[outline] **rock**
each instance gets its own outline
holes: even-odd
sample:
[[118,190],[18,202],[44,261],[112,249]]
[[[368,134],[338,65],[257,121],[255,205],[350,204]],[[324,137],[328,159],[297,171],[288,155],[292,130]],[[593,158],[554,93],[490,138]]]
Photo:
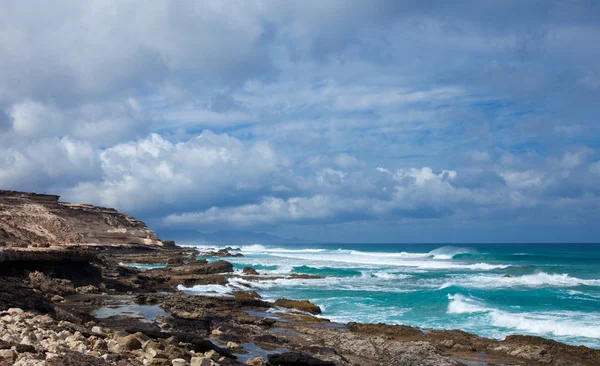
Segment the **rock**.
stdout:
[[184,274],[188,275],[195,274],[207,274],[228,273],[233,272],[233,265],[229,262],[222,260],[210,263],[203,261],[196,261],[186,264],[179,266],[174,266],[169,269],[176,274]]
[[211,333],[213,336],[218,337],[224,333],[219,329],[217,328],[218,329],[213,329]]
[[149,247],[160,247],[162,243],[156,234],[141,221],[113,209],[100,207],[84,204],[72,204],[59,201],[60,196],[13,191],[0,190],[0,230],[2,241],[12,246],[19,246],[23,247],[33,244],[44,246],[51,244],[55,246],[70,244],[83,244],[94,243],[106,245],[111,244],[129,245],[133,244]]
[[170,360],[163,358],[153,358],[148,364],[148,366],[172,366]]
[[268,361],[270,364],[282,366],[302,366],[307,365],[314,366],[336,366],[334,362],[328,361],[324,361],[308,355],[298,352],[286,352],[279,354],[273,354],[268,356]]
[[46,366],[84,366],[82,365],[91,366],[102,366],[109,365],[105,360],[101,358],[83,354],[78,352],[68,351],[65,355],[61,355],[52,358],[46,361]]
[[107,345],[105,341],[101,339],[95,340],[92,346],[92,349],[96,351],[105,351],[108,349]]
[[239,344],[234,342],[227,342],[226,346],[227,348],[228,349],[233,352],[236,353],[242,350],[243,347]]
[[16,315],[21,314],[25,313],[23,312],[25,311],[19,308],[9,308],[6,312],[12,315]]
[[250,267],[245,267],[243,268],[243,272],[244,274],[255,275],[259,275],[259,274],[254,268]]
[[512,278],[512,276],[508,274],[503,275],[504,278]]
[[255,357],[257,358],[249,359],[246,363],[246,365],[257,366],[267,366],[267,364],[263,358],[261,357]]
[[83,294],[94,293],[98,293],[99,291],[98,287],[92,285],[88,285],[86,286],[82,286],[75,288],[75,291],[78,293]]
[[7,349],[9,350],[0,350],[0,360],[2,359],[9,363],[10,364],[12,364],[16,361],[17,357],[17,352],[11,349]]
[[26,336],[21,340],[20,344],[25,345],[34,346],[35,343],[38,343],[36,342],[34,342],[30,336]]
[[172,366],[189,366],[190,364],[184,359],[179,358],[177,359],[173,359],[171,362]]
[[102,327],[98,326],[93,326],[91,329],[92,333],[102,334],[106,334],[105,333]]
[[312,314],[320,314],[321,312],[320,307],[314,304],[307,300],[292,300],[283,298],[275,301],[274,305],[286,308],[296,309],[302,311],[308,312]]
[[219,353],[218,353],[214,350],[210,350],[204,353],[205,357],[210,358],[208,359],[216,360],[220,357]]
[[191,358],[191,366],[210,366],[212,365],[212,361],[210,358],[204,357],[200,357],[196,356]]
[[43,360],[38,359],[34,358],[28,358],[30,357],[26,358],[23,358],[14,363],[13,366],[43,366],[48,364]]
[[121,350],[125,350],[130,351],[137,350],[142,348],[142,344],[141,342],[135,334],[133,334],[128,336],[119,338],[118,342],[121,349]]
[[64,299],[62,296],[58,295],[54,295],[53,297],[52,295],[51,301],[57,302],[61,302],[65,300]]

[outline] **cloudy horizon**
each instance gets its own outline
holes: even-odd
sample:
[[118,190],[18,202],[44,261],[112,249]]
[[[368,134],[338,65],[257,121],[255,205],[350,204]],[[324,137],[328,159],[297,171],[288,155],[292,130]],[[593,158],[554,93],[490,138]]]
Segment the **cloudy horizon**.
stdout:
[[348,242],[596,242],[600,240],[600,43],[600,6],[590,1],[463,1],[458,3],[407,1],[208,1],[204,2],[76,1],[57,0],[52,2],[4,1],[0,9],[0,188],[61,194],[63,200],[113,207],[133,215],[159,230],[250,230],[303,239]]

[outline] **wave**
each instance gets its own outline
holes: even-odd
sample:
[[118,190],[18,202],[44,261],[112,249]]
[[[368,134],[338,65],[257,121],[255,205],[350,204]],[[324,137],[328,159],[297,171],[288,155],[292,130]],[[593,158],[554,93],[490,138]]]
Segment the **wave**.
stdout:
[[277,257],[306,260],[309,261],[314,265],[315,262],[332,263],[330,262],[353,264],[358,264],[380,266],[388,266],[413,267],[423,269],[458,269],[485,270],[504,269],[511,266],[503,264],[492,264],[481,262],[482,263],[467,264],[448,261],[435,260],[424,258],[421,260],[410,259],[406,260],[402,258],[391,256],[387,253],[374,253],[366,256],[349,253],[339,253],[333,252],[316,254],[308,253],[285,253],[281,252],[276,254]]
[[567,311],[524,313],[515,313],[504,311],[491,307],[480,300],[472,297],[467,297],[461,294],[449,295],[448,314],[475,314],[479,313],[486,316],[490,324],[497,327],[508,328],[512,331],[538,335],[542,336],[575,337],[596,338],[600,337],[600,326],[596,324],[600,323],[600,316],[597,314]]
[[445,246],[438,248],[429,252],[427,255],[435,259],[453,259],[455,256],[463,254],[477,254],[478,252],[474,249],[466,247]]
[[317,253],[326,252],[328,249],[309,249],[311,248],[303,249],[295,249],[276,247],[267,247],[263,245],[259,244],[254,244],[252,245],[240,246],[241,252],[252,253]]
[[531,288],[548,287],[575,287],[583,285],[588,286],[600,286],[600,279],[582,279],[565,274],[549,274],[545,272],[539,272],[534,274],[515,277],[493,276],[486,275],[472,276],[456,281],[445,282],[439,289],[443,289],[452,286],[483,289],[498,288],[521,287]]

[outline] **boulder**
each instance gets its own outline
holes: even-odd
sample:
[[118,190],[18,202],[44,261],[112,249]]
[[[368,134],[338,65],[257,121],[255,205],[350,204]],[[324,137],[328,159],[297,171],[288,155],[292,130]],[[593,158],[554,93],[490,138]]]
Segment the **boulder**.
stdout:
[[253,275],[259,275],[259,273],[253,268],[248,266],[243,268],[243,272],[244,274]]
[[141,342],[136,335],[132,334],[118,339],[119,345],[121,350],[127,351],[131,351],[140,349],[142,348],[142,344]]
[[320,314],[321,312],[320,307],[312,303],[308,300],[292,300],[284,298],[275,301],[274,305],[286,308],[294,309],[311,313],[312,314]]
[[17,357],[17,352],[11,349],[2,349],[4,350],[0,350],[0,360],[3,360],[10,364],[12,364],[16,361]]

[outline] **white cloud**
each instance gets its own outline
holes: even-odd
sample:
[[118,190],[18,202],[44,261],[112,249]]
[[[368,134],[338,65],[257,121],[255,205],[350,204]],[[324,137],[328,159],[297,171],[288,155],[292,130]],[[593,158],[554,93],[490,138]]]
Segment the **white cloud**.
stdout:
[[219,135],[205,130],[202,134],[185,142],[172,143],[153,133],[147,138],[114,146],[100,153],[103,176],[102,182],[82,182],[70,190],[66,196],[77,201],[84,202],[89,201],[111,206],[117,206],[127,210],[155,209],[163,205],[207,205],[227,198],[234,200],[238,197],[262,191],[271,184],[270,175],[278,170],[285,164],[285,160],[279,158],[269,145],[263,142],[257,142],[246,146],[240,141],[225,134]]

